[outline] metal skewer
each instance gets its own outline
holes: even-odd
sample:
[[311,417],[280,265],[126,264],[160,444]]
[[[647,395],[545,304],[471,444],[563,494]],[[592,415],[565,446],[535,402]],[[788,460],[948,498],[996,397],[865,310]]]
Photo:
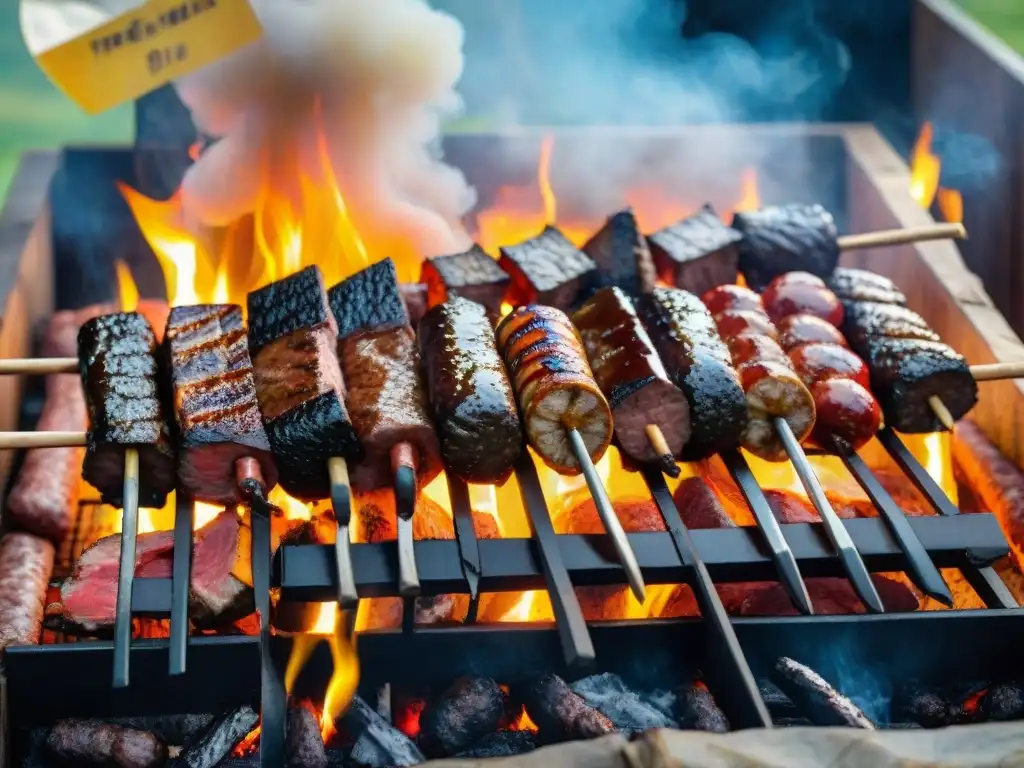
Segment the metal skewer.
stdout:
[[822,520],[823,526],[837,553],[849,579],[855,590],[868,609],[879,614],[886,611],[869,573],[844,524],[832,508],[816,475],[788,423],[782,417],[774,417],[773,423],[784,445],[787,454],[795,469],[808,496]]
[[415,554],[413,520],[418,496],[415,449],[407,443],[398,443],[391,450],[391,463],[394,476],[397,519],[397,541],[399,565],[399,594],[404,597],[416,597],[420,592],[420,584]]
[[113,688],[125,688],[129,685],[130,653],[132,622],[132,599],[136,554],[138,519],[139,485],[139,455],[137,447],[125,448],[122,511],[122,532],[120,546],[118,585],[115,614]]
[[600,518],[607,534],[613,545],[618,558],[624,569],[627,581],[634,595],[642,603],[645,598],[645,583],[634,553],[623,528],[616,514],[602,482],[581,436],[575,428],[567,428],[567,433],[575,456],[580,465]]
[[186,660],[189,631],[189,599],[192,544],[192,534],[194,522],[194,501],[183,488],[178,488],[176,496],[175,519],[173,537],[172,596],[170,624],[169,675],[185,674],[186,669]]
[[467,582],[472,605],[476,604],[479,597],[479,584],[481,573],[481,564],[473,517],[473,512],[467,484],[448,472],[447,480],[452,508],[454,527],[462,565],[462,572]]
[[337,527],[335,547],[335,557],[338,576],[338,603],[342,609],[356,608],[359,602],[351,556],[351,537],[352,499],[350,489],[347,461],[341,457],[328,458],[328,470],[330,482],[330,496]]

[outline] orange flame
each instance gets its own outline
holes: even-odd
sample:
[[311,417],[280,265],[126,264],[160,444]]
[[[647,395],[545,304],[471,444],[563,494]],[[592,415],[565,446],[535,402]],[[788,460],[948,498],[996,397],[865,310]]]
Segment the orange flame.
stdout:
[[115,261],[115,268],[118,290],[119,305],[122,312],[134,312],[138,306],[139,298],[139,294],[137,286],[133,278],[129,266],[123,261],[119,259]]
[[941,169],[941,159],[932,152],[933,130],[931,123],[925,122],[922,127],[911,153],[911,173],[910,194],[923,208],[928,209],[936,201],[941,215],[947,222],[963,222],[963,201],[959,191],[940,187]]

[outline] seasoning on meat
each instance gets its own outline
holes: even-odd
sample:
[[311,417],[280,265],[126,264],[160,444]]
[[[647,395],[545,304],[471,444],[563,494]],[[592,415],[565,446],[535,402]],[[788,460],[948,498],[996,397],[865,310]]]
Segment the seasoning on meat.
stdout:
[[547,226],[539,235],[515,245],[501,247],[499,265],[510,276],[511,280],[505,300],[516,306],[533,303],[545,304],[565,310],[570,309],[577,301],[583,288],[593,279],[597,266],[590,257],[578,249],[555,227]]
[[577,429],[591,459],[596,462],[602,457],[612,438],[612,418],[611,409],[594,378],[578,333],[567,316],[557,308],[537,305],[528,305],[516,309],[502,320],[496,331],[498,345],[512,380],[529,443],[549,466],[562,474],[577,474],[582,471],[571,445],[567,429]]
[[428,311],[418,326],[418,339],[434,421],[440,441],[442,457],[448,470],[469,483],[501,484],[509,475],[523,448],[524,437],[512,387],[495,341],[493,327],[484,306],[456,296]]
[[690,404],[690,438],[679,454],[682,461],[695,461],[738,446],[748,419],[745,397],[728,350],[718,333],[711,314],[697,296],[684,290],[673,288],[656,288],[649,296],[641,298],[637,305],[638,313],[661,359],[670,380],[684,392]]
[[700,295],[720,285],[735,283],[738,275],[738,247],[743,234],[723,223],[710,204],[705,204],[698,212],[676,223],[656,231],[647,238],[659,278],[664,282]]
[[235,466],[238,459],[250,457],[258,461],[266,490],[277,484],[277,471],[261,418],[241,307],[234,305],[177,306],[171,310],[165,337],[167,356],[170,365],[174,412],[179,433],[178,474],[181,483],[197,499],[218,504],[231,505],[243,501],[238,492]]
[[358,458],[363,452],[344,402],[344,385],[336,351],[336,323],[328,305],[321,272],[316,266],[309,268],[250,293],[248,297],[249,345],[258,400],[267,436],[278,466],[281,484],[290,495],[303,500],[317,500],[329,496],[330,486],[327,465],[331,457]]
[[837,267],[828,280],[828,286],[842,301],[873,302],[895,304],[906,304],[906,297],[889,278],[869,271],[855,268]]
[[427,285],[428,309],[457,296],[480,303],[493,313],[498,314],[510,280],[509,275],[478,245],[474,244],[468,251],[426,259],[422,264],[421,282]]
[[53,569],[55,553],[54,546],[51,542],[28,533],[10,532],[0,538],[0,649],[10,645],[33,645],[39,642],[47,590]]
[[136,448],[139,456],[139,505],[145,507],[161,507],[175,484],[174,457],[160,379],[155,336],[148,322],[139,313],[116,313],[93,318],[82,325],[78,338],[78,355],[90,423],[87,449],[82,472],[83,478],[100,492],[103,502],[121,507],[126,448]]
[[593,260],[597,268],[587,286],[588,290],[596,290],[603,287],[616,286],[632,297],[649,292],[655,285],[655,270],[649,246],[631,209],[625,209],[617,212],[608,217],[605,223],[588,241],[582,248],[583,252]]
[[753,212],[737,212],[731,225],[744,236],[739,245],[739,268],[752,288],[761,291],[775,276],[792,271],[805,271],[822,278],[828,278],[833,272],[839,259],[838,232],[832,215],[820,205],[793,204],[782,206],[769,206]]
[[690,435],[690,406],[685,394],[670,379],[628,296],[616,286],[599,290],[573,314],[573,321],[579,331],[594,377],[611,406],[614,418],[614,433],[619,446],[629,458],[642,463],[652,463],[662,458],[646,434],[647,425],[659,426],[673,458],[679,456]]

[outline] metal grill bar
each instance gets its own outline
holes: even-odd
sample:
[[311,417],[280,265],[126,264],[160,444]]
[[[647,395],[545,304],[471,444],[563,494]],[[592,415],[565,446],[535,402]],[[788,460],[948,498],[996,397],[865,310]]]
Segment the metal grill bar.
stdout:
[[283,684],[276,669],[271,655],[270,596],[271,523],[269,516],[252,511],[251,515],[252,535],[252,564],[254,596],[260,624],[259,641],[260,647],[261,713],[260,760],[262,768],[280,768],[285,761],[286,695]]
[[449,497],[451,501],[454,525],[463,573],[467,583],[467,590],[474,603],[479,598],[479,583],[481,570],[479,549],[478,547],[468,486],[464,482],[449,473],[448,478]]
[[194,500],[180,489],[176,495],[175,519],[173,536],[172,587],[169,666],[169,675],[180,675],[185,673],[189,628],[188,604],[190,585]]

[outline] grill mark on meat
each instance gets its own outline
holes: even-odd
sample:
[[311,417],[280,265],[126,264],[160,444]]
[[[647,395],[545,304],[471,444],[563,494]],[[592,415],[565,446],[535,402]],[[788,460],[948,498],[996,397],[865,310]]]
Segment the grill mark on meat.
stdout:
[[254,373],[264,419],[270,422],[314,397],[327,393],[334,393],[341,399],[344,394],[343,377],[336,355],[333,331],[328,327],[322,326],[317,328],[297,330],[262,347],[254,358]]

